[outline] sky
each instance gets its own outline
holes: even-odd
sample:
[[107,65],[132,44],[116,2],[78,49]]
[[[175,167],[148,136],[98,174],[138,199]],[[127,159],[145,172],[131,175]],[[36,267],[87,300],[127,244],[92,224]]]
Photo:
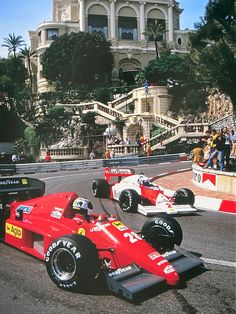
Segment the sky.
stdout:
[[[9,34],[15,33],[16,36],[21,35],[29,47],[29,37],[28,32],[31,30],[36,30],[38,25],[44,21],[52,21],[52,0],[0,0],[0,57],[7,57],[7,48],[2,47],[3,39],[8,37]],[[180,8],[184,9],[180,17],[180,29],[193,29],[196,22],[200,21],[200,17],[204,15],[205,7],[209,0],[179,0]]]

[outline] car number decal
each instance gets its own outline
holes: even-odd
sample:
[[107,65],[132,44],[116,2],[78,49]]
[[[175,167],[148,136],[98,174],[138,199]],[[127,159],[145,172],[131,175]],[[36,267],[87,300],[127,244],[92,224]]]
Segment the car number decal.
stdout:
[[133,231],[129,232],[124,233],[124,237],[129,239],[130,243],[132,243],[132,244],[140,240],[142,240],[142,238],[137,234]]
[[10,223],[6,223],[6,225],[5,232],[10,235],[20,239],[22,239],[22,235],[23,233],[22,228],[19,227],[11,224]]

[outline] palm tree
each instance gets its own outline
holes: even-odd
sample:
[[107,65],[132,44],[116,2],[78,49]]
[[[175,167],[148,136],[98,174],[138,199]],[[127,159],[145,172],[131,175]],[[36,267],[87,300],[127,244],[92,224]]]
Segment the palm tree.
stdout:
[[160,56],[158,46],[158,41],[160,41],[160,39],[164,32],[166,32],[166,30],[164,28],[163,24],[159,23],[161,22],[157,20],[154,20],[150,22],[145,29],[144,33],[145,37],[150,38],[150,37],[154,40],[155,46],[156,55],[156,59],[159,59]]
[[25,45],[25,41],[22,38],[22,36],[17,36],[13,33],[14,34],[8,34],[8,38],[3,38],[4,44],[2,44],[2,47],[4,47],[8,48],[9,53],[13,52],[13,55],[15,59],[16,57],[16,50],[20,47],[24,45]]
[[20,55],[21,53],[20,57],[25,59],[27,64],[27,67],[29,72],[30,82],[30,87],[32,91],[33,83],[32,69],[31,62],[31,58],[36,55],[36,50],[33,50],[29,48],[25,47],[20,49]]

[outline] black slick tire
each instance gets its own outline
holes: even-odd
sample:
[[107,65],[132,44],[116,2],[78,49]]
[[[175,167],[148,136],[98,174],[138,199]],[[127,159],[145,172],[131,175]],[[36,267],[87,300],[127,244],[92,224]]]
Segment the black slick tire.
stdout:
[[99,262],[98,253],[95,245],[87,238],[81,235],[73,234],[57,238],[51,243],[46,252],[45,259],[46,267],[48,274],[53,282],[60,288],[66,290],[75,290],[84,286],[90,281],[95,278],[98,272],[99,266]]

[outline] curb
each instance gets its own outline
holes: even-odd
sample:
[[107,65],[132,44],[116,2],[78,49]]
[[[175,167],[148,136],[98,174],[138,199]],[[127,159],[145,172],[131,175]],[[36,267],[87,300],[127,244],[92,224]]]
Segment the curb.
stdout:
[[[204,210],[218,211],[220,212],[236,214],[236,201],[226,200],[215,198],[197,195],[195,195],[195,206],[200,208]],[[152,177],[152,181],[154,181],[158,179],[159,178],[174,174],[175,174],[192,170],[192,168],[188,168],[186,169],[182,169],[174,171],[163,173],[154,177]],[[171,196],[173,195],[175,191],[162,187],[162,188],[164,192],[167,196]]]

